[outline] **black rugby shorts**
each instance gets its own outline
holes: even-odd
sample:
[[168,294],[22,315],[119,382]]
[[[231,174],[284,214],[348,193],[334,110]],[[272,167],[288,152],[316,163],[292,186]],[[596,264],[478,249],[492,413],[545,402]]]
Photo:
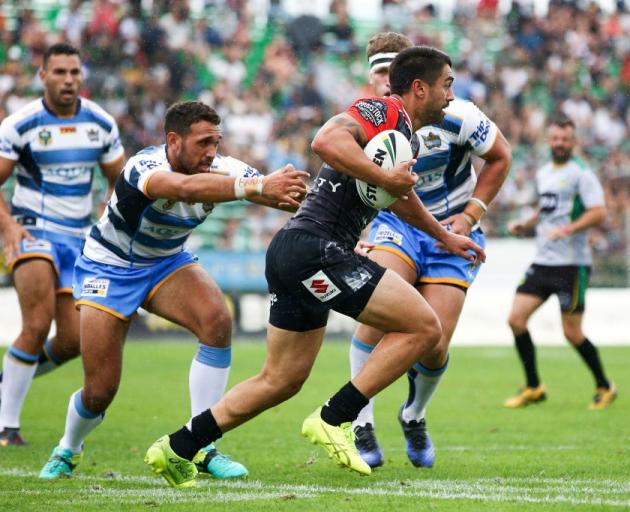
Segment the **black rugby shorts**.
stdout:
[[287,229],[278,232],[269,246],[266,257],[266,276],[271,297],[270,324],[281,329],[302,332],[326,326],[330,309],[354,318],[362,312],[381,278],[385,272],[384,268],[369,259],[338,243],[301,230]]
[[585,294],[588,284],[590,273],[590,267],[575,265],[552,266],[532,264],[528,269],[523,280],[516,290],[517,293],[535,295],[545,300],[554,294],[558,297],[562,313],[582,313],[585,308]]

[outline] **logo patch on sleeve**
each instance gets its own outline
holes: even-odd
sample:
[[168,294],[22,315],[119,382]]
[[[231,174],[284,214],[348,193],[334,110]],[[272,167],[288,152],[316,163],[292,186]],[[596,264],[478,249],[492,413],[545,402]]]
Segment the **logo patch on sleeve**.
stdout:
[[110,279],[98,278],[85,278],[82,287],[81,296],[86,296],[107,297],[108,289],[110,283]]
[[367,100],[361,100],[354,105],[359,114],[367,121],[371,123],[373,126],[377,127],[385,123],[387,119],[387,106],[385,102],[373,99],[369,99]]
[[307,279],[302,281],[302,283],[310,293],[322,302],[327,302],[342,292],[322,270]]

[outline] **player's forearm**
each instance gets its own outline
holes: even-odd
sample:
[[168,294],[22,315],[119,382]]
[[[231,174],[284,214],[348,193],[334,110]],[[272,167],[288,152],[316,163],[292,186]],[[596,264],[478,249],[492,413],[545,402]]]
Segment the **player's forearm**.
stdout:
[[311,145],[314,152],[327,164],[336,170],[350,176],[378,186],[386,185],[385,175],[378,165],[368,159],[352,133],[335,125],[331,127],[327,124],[318,132]]
[[[487,207],[497,195],[508,175],[512,160],[511,150],[509,144],[500,133],[493,147],[484,157],[484,164],[480,171],[475,189],[472,196],[478,199]],[[484,208],[478,203],[471,201],[466,206],[464,213],[479,221],[485,212]]]
[[590,208],[574,221],[570,223],[567,227],[571,234],[599,225],[606,219],[606,209],[603,205],[599,207]]
[[11,215],[10,210],[1,192],[0,193],[0,233],[4,233],[7,228],[15,223],[15,221]]
[[444,236],[447,232],[445,229],[426,208],[415,193],[412,193],[407,200],[399,200],[390,206],[390,210],[407,223],[422,230],[435,239],[442,241]]
[[187,176],[176,175],[175,173],[158,173],[150,177],[145,189],[149,196],[154,199],[160,198],[193,203],[215,202],[224,202],[237,199],[234,177],[211,174],[199,174]]

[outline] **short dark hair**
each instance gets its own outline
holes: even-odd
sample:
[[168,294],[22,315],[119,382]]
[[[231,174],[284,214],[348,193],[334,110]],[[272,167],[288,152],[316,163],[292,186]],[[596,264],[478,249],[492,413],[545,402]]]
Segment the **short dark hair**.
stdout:
[[58,43],[49,47],[46,51],[43,56],[43,67],[46,68],[49,58],[54,55],[77,55],[80,59],[80,54],[79,50],[75,47],[67,43]]
[[572,119],[569,118],[566,114],[560,113],[556,113],[550,118],[549,126],[557,126],[564,129],[565,128],[570,127],[575,131],[575,124]]
[[400,51],[390,65],[389,72],[389,77],[391,93],[400,95],[409,91],[414,80],[420,79],[431,85],[433,85],[441,74],[445,65],[452,66],[452,62],[449,56],[445,53],[435,48],[427,46],[417,46]]
[[173,104],[168,109],[165,116],[165,123],[164,125],[165,133],[174,132],[181,136],[186,135],[190,130],[191,125],[201,121],[205,121],[218,126],[222,120],[214,109],[202,102],[196,101],[182,101]]

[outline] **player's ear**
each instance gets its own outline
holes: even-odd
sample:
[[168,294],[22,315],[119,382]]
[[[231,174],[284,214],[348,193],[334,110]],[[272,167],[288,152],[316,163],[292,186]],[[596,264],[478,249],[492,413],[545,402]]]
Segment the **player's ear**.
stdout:
[[42,81],[43,83],[46,73],[44,66],[42,64],[38,70],[38,74],[40,81]]
[[421,79],[417,79],[412,82],[412,83],[411,87],[415,95],[420,98],[424,98],[426,96],[427,92],[427,88],[428,84],[422,80]]
[[166,138],[167,146],[171,147],[175,146],[176,147],[180,145],[181,143],[181,136],[174,132],[168,132],[166,136]]

